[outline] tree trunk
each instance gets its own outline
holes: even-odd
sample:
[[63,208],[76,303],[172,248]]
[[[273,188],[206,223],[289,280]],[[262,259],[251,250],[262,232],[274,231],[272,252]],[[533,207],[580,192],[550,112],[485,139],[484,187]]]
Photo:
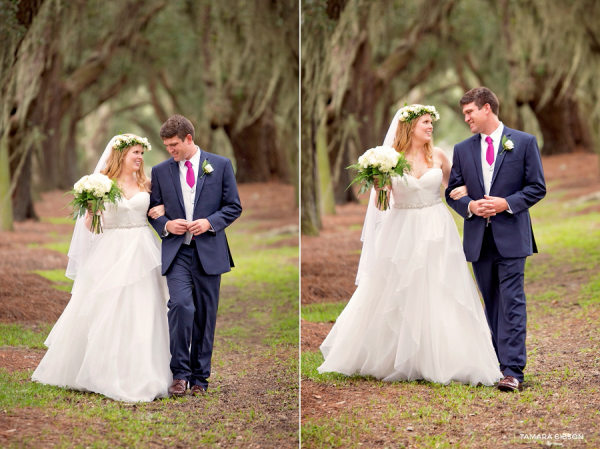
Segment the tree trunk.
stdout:
[[[11,167],[11,180],[18,176],[18,178],[12,198],[13,217],[14,221],[24,221],[28,219],[38,220],[33,205],[33,201],[31,193],[32,156],[31,151],[27,151],[26,155],[12,160]],[[18,167],[20,162],[22,162],[21,172],[17,174]],[[20,159],[24,157],[24,160]]]
[[[61,41],[65,23],[70,23],[65,17],[76,9],[54,9],[49,1],[42,5],[25,36],[14,48],[15,61],[8,71],[2,87],[2,92],[7,94],[7,102],[12,105],[14,118],[2,117],[2,126],[6,129],[11,124],[8,140],[9,153],[14,156],[11,162],[11,177],[15,177],[17,168],[22,164],[13,197],[14,220],[21,220],[35,217],[31,195],[32,154],[39,156],[39,176],[41,189],[70,188],[76,176],[75,145],[64,146],[63,127],[65,114],[74,103],[78,102],[79,96],[103,76],[117,49],[136,45],[134,37],[166,3],[157,3],[143,12],[144,2],[139,0],[123,6],[135,20],[124,26],[115,23],[115,30],[108,38],[94,44],[94,51],[74,67],[66,66],[61,53]],[[23,3],[39,7],[41,3],[31,0]],[[71,21],[82,20],[81,16],[72,16]],[[68,127],[75,128],[77,123],[71,123]],[[21,161],[25,154],[28,160]],[[105,94],[111,95],[110,88]]]
[[[573,93],[571,89],[558,101],[551,101],[540,107],[539,102],[539,95],[529,103],[538,121],[544,140],[542,155],[551,155],[569,153],[577,151],[594,152],[594,146],[589,125],[582,116],[578,103]],[[558,98],[561,85],[556,88],[554,98]]]
[[277,148],[277,134],[272,112],[268,107],[260,118],[237,133],[232,132],[235,127],[233,124],[224,126],[225,131],[228,135],[231,142],[235,156],[237,169],[236,178],[239,183],[276,181],[289,182],[289,169],[285,154]]
[[335,205],[335,201],[332,182],[331,171],[327,149],[327,133],[325,121],[322,121],[316,134],[316,146],[317,162],[319,177],[320,194],[321,202],[320,200],[321,211],[323,214],[332,215],[336,215]]
[[69,118],[68,125],[67,134],[64,145],[60,149],[60,169],[61,177],[58,184],[58,188],[65,190],[70,190],[79,177],[77,142],[77,126],[81,118],[81,108],[78,102],[73,109]]
[[10,182],[10,172],[8,158],[8,140],[5,134],[0,137],[0,230],[5,231],[10,231],[14,230],[13,223],[12,202],[9,196]]
[[[361,45],[352,66],[352,80],[350,84],[351,88],[346,91],[342,105],[343,117],[337,117],[330,133],[329,142],[334,134],[348,136],[337,141],[330,150],[330,163],[334,175],[333,179],[335,200],[337,204],[344,204],[348,202],[359,202],[352,189],[347,189],[353,178],[353,174],[345,168],[355,163],[356,152],[361,154],[369,148],[381,144],[380,137],[376,136],[377,128],[374,124],[376,107],[381,97],[382,89],[382,84],[372,69],[370,44],[366,39]],[[345,126],[348,128],[340,133],[335,127]]]
[[303,120],[303,123],[301,141],[301,171],[302,175],[301,188],[301,234],[313,236],[318,235],[322,225],[320,213],[318,188],[317,156],[314,118]]

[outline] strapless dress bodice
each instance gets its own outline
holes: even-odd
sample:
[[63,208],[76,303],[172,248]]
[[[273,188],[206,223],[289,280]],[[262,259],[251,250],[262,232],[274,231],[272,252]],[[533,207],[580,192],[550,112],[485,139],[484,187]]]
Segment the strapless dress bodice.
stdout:
[[139,192],[129,199],[123,198],[116,204],[107,204],[105,212],[103,214],[103,227],[105,230],[126,228],[141,227],[147,226],[147,214],[150,198],[149,192]]
[[416,178],[411,175],[406,175],[402,177],[394,177],[392,181],[393,207],[397,209],[407,209],[427,207],[442,202],[440,194],[440,187],[443,175],[441,168],[432,168],[423,174],[420,178]]

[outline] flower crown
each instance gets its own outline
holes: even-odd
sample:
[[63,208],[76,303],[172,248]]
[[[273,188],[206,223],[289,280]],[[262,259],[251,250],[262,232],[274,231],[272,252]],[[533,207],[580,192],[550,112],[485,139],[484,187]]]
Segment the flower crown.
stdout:
[[440,119],[440,116],[435,107],[430,105],[426,106],[418,104],[408,106],[405,102],[405,107],[401,108],[399,112],[399,120],[402,122],[409,122],[416,118],[426,114],[430,114],[432,118],[432,121],[436,121]]
[[121,151],[125,149],[136,145],[140,145],[148,151],[151,151],[151,146],[147,138],[138,138],[134,136],[121,135],[114,137],[113,145],[113,149],[116,150]]

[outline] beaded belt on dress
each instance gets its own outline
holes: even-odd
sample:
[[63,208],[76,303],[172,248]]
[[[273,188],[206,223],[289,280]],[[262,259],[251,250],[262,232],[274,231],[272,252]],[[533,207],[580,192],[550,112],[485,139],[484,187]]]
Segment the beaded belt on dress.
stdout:
[[397,203],[393,204],[393,207],[397,209],[420,209],[433,206],[442,202],[443,201],[441,197],[431,201],[423,203],[409,204],[401,204]]
[[126,229],[135,228],[146,227],[148,226],[148,222],[143,222],[145,223],[124,223],[104,225],[104,229]]

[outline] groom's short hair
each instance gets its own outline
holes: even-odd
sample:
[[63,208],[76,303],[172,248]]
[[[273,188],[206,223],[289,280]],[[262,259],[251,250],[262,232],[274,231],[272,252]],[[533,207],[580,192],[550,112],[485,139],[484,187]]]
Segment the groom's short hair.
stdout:
[[180,115],[174,115],[169,118],[161,127],[160,132],[160,136],[163,140],[169,138],[177,136],[183,141],[189,133],[194,141],[195,131],[193,126],[191,122],[186,118]]
[[489,104],[491,109],[493,113],[497,116],[499,115],[499,102],[497,97],[491,90],[486,87],[477,87],[470,90],[464,94],[460,101],[460,105],[461,107],[467,104],[474,102],[476,106],[480,109],[486,104]]

